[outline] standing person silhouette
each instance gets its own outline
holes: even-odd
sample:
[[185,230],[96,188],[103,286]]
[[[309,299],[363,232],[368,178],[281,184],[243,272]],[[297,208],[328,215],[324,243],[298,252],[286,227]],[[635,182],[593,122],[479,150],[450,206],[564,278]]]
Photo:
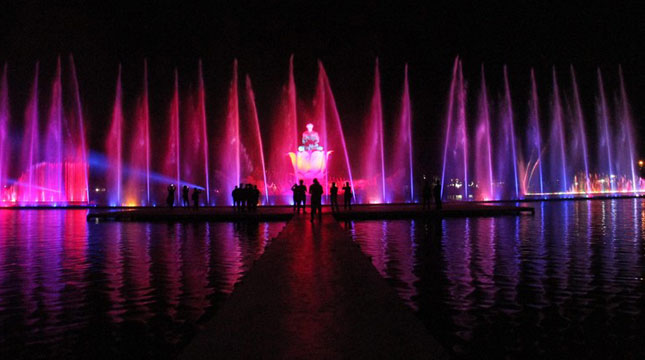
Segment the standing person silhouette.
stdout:
[[167,189],[168,191],[167,199],[166,200],[168,207],[172,208],[171,209],[174,207],[174,203],[175,193],[176,188],[174,184],[170,184]]
[[422,192],[422,206],[423,210],[429,209],[430,205],[430,199],[432,195],[432,190],[428,181],[429,180],[425,180],[424,185]]
[[344,210],[351,210],[352,193],[352,189],[348,181],[345,185],[343,188],[344,192]]
[[261,194],[257,186],[258,185],[253,185],[252,192],[252,210],[256,210],[257,209]]
[[337,197],[339,188],[337,187],[335,182],[332,182],[332,185],[330,191],[330,203],[332,212],[340,211],[339,210],[338,201]]
[[435,201],[436,209],[441,211],[442,207],[441,190],[441,183],[437,180],[434,186],[433,191],[433,196]]
[[189,187],[186,185],[185,184],[182,188],[182,206],[184,207],[188,207],[190,206],[189,199]]
[[202,191],[195,187],[193,190],[192,197],[194,208],[197,209],[199,208],[199,194]]
[[298,185],[294,183],[294,184],[291,188],[291,190],[293,194],[293,210],[295,214],[299,204],[299,199],[298,195],[299,191]]
[[298,194],[299,192],[299,203],[298,208],[302,207],[303,214],[306,213],[306,196],[307,188],[305,184],[304,186],[304,180],[300,180],[299,183],[298,190],[299,188]]
[[319,183],[317,179],[313,179],[313,184],[310,186],[309,191],[311,198],[310,202],[311,204],[311,222],[315,221],[314,220],[314,215],[317,213],[320,219],[322,215],[322,207],[321,203],[323,191],[323,187]]
[[244,211],[246,209],[246,205],[247,195],[249,193],[247,189],[247,185],[243,184],[240,184],[240,211]]
[[231,195],[232,195],[233,200],[233,204],[234,210],[238,210],[240,201],[240,190],[237,185],[236,185],[233,190]]

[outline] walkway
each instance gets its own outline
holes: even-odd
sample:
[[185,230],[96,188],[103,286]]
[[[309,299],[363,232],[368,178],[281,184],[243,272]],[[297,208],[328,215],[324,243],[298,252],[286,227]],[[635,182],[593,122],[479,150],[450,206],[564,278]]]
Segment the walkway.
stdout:
[[308,214],[294,217],[257,262],[212,319],[208,322],[182,354],[182,359],[243,358],[409,358],[446,358],[446,353],[431,336],[409,308],[404,305],[394,290],[380,275],[350,237],[330,215],[324,214],[321,222],[310,223]]

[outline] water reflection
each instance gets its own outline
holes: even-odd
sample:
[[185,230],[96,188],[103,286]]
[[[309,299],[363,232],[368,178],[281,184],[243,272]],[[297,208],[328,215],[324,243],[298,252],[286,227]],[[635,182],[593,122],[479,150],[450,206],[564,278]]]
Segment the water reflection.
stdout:
[[199,322],[213,312],[218,302],[225,297],[283,227],[283,223],[236,224],[222,223],[198,224],[86,223],[86,211],[16,210],[0,210],[0,352],[3,358],[146,358],[171,358],[193,335]]
[[524,358],[528,357],[639,358],[645,355],[645,349],[641,340],[645,334],[643,309],[645,288],[644,282],[645,272],[643,261],[645,210],[641,199],[537,203],[535,216],[459,219],[422,222],[400,221],[369,221],[352,223],[348,228],[382,275],[392,283],[405,301],[415,309],[434,335],[459,357]]

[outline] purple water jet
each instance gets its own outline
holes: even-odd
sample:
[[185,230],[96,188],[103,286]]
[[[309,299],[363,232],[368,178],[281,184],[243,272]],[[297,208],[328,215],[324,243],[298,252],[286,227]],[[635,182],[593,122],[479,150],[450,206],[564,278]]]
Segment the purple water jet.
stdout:
[[478,122],[476,127],[475,148],[475,177],[479,184],[479,192],[478,199],[487,200],[496,199],[494,188],[494,183],[492,157],[490,118],[487,90],[484,69],[482,64],[481,73],[481,82],[478,109]]
[[[574,117],[577,129],[577,136],[581,142],[581,147],[584,165],[584,182],[585,186],[584,188],[587,193],[591,193],[591,185],[589,179],[589,173],[588,152],[586,134],[584,124],[584,120],[575,72],[573,66],[570,66],[573,93],[574,109]],[[577,151],[574,151],[575,154]]]
[[517,165],[518,160],[516,152],[514,118],[513,108],[512,104],[510,87],[508,77],[507,68],[508,67],[504,66],[503,71],[504,76],[505,102],[505,110],[506,112],[504,117],[505,121],[505,124],[508,128],[508,134],[506,135],[510,137],[513,171],[513,179],[515,190],[515,198],[519,198],[520,194]]
[[4,190],[8,180],[8,160],[10,157],[10,152],[9,131],[10,115],[7,73],[7,64],[5,63],[3,67],[2,78],[0,81],[0,200],[3,204],[8,201],[11,201],[11,197],[9,193]]
[[106,151],[108,162],[108,167],[115,171],[108,171],[107,176],[107,187],[110,189],[115,189],[115,191],[109,193],[108,200],[110,205],[122,205],[122,193],[121,195],[123,177],[122,170],[122,163],[123,121],[121,76],[121,65],[119,65],[115,91],[115,97],[112,115],[112,121],[106,144]]
[[445,182],[446,175],[446,171],[448,160],[447,158],[449,146],[451,142],[451,133],[453,114],[454,99],[454,95],[457,79],[457,73],[459,62],[459,57],[456,57],[454,61],[450,86],[448,96],[448,106],[446,112],[444,123],[446,124],[446,135],[444,139],[444,146],[442,166],[441,183],[441,198],[443,198],[444,191],[446,187]]

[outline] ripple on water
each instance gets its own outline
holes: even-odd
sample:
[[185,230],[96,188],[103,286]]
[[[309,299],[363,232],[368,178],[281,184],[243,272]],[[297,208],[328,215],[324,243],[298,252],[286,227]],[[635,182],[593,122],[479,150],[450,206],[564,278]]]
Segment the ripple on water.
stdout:
[[120,223],[87,223],[84,210],[0,210],[0,352],[4,358],[111,358],[127,356],[134,358],[172,358],[181,346],[191,338],[200,322],[213,312],[218,303],[226,296],[283,227],[284,223],[233,224],[228,223],[180,224]]
[[535,216],[435,220],[427,222],[417,221],[367,221],[350,223],[347,228],[377,269],[398,291],[402,299],[416,311],[436,337],[459,358],[489,357],[498,358],[570,357],[577,358],[641,358],[645,356],[643,307],[645,303],[645,269],[644,260],[645,208],[641,199],[535,203]]

